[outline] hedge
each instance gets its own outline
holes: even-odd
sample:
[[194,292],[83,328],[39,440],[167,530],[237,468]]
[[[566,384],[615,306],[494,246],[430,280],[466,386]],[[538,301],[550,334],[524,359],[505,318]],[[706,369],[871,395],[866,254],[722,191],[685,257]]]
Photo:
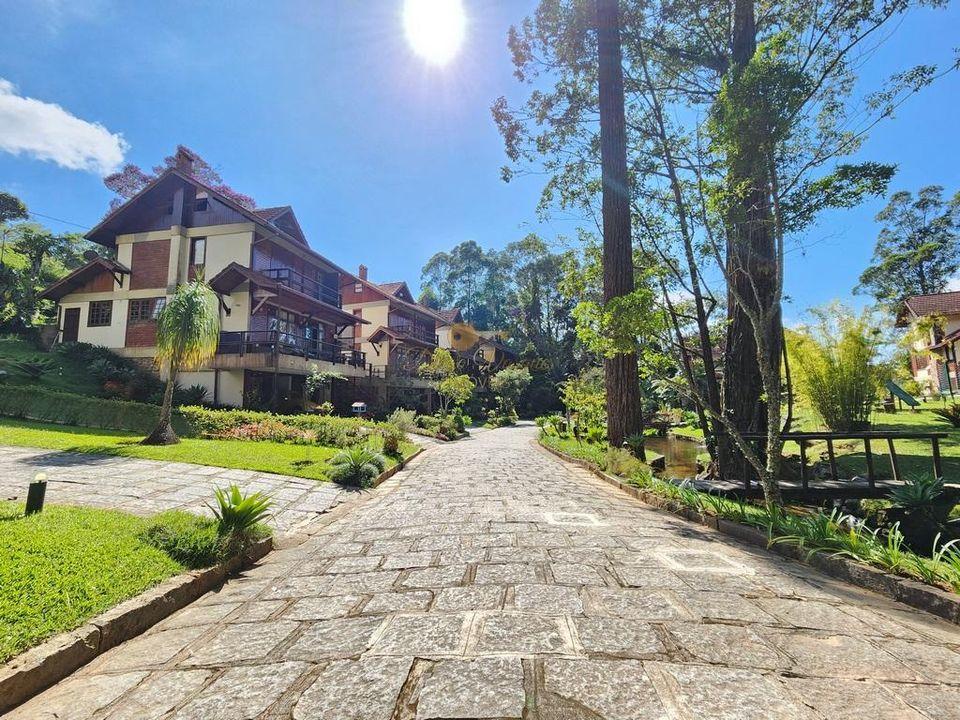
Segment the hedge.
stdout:
[[[0,415],[76,426],[122,430],[147,434],[155,428],[159,412],[159,406],[115,399],[107,399],[43,389],[36,386],[4,386],[0,395]],[[305,414],[299,415],[277,415],[267,412],[238,409],[212,409],[200,406],[182,406],[173,412],[173,425],[178,434],[185,437],[212,437],[235,428],[269,419],[277,420],[288,426],[314,432],[318,444],[342,448],[360,441],[380,424],[359,419]]]
[[[159,413],[159,406],[114,399],[107,399],[43,389],[35,386],[4,386],[0,392],[0,415],[70,425],[98,428],[122,430],[147,434],[155,428]],[[181,416],[175,412],[173,419],[174,428],[178,433],[189,434],[189,429]]]

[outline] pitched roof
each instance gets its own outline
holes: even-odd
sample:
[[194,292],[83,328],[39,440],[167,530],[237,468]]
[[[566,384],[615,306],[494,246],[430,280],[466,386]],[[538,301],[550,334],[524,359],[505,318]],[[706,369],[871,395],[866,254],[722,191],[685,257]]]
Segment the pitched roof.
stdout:
[[[342,271],[342,280],[349,279],[350,284],[359,283],[387,297],[390,301],[398,303],[402,307],[426,316],[434,320],[438,319],[436,312],[418,303],[408,301],[387,290],[385,286],[395,285],[395,283],[378,284],[362,278],[355,274]],[[405,286],[405,283],[400,283]]]
[[115,260],[102,257],[96,257],[59,280],[53,283],[41,292],[38,297],[42,299],[58,300],[84,284],[94,277],[103,272],[109,272],[113,274],[131,274],[130,269]]
[[913,296],[906,299],[903,304],[907,310],[917,317],[921,317],[933,314],[960,314],[960,291]]
[[[174,177],[200,188],[227,206],[250,220],[257,225],[298,246],[342,275],[351,275],[349,273],[310,247],[302,233],[290,206],[282,206],[253,210],[245,207],[194,177],[175,168],[169,168],[155,178],[131,198],[110,212],[92,229],[84,237],[101,245],[111,247],[116,243],[108,240],[112,223],[128,208],[135,202],[168,178]],[[289,212],[296,230],[300,232],[301,237],[297,237],[297,233],[278,226],[273,221]]]
[[406,286],[406,283],[402,281],[397,282],[377,283],[377,286],[385,292],[392,295],[396,295],[396,294],[401,288]]
[[461,310],[458,308],[451,308],[449,309],[434,310],[433,312],[441,318],[448,324],[451,324],[458,321],[458,318],[462,319]]

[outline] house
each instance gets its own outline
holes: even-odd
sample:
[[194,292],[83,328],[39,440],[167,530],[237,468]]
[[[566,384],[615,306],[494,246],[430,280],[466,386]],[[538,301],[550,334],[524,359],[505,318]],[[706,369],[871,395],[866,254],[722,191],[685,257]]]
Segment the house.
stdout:
[[83,341],[104,346],[151,365],[155,355],[157,314],[178,285],[202,274],[219,296],[222,330],[216,355],[206,368],[179,375],[181,385],[203,384],[214,404],[278,408],[302,400],[304,379],[314,367],[360,378],[369,374],[363,348],[341,339],[342,332],[367,323],[341,304],[340,288],[346,272],[311,248],[290,206],[250,210],[199,181],[192,175],[189,155],[176,167],[163,172],[132,198],[114,210],[86,235],[87,239],[115,252],[116,260],[97,257],[44,290],[42,297],[57,301],[57,342]]
[[516,360],[516,354],[505,344],[502,331],[480,331],[473,328],[470,324],[465,322],[461,310],[456,308],[433,311],[438,318],[437,333],[439,346],[448,349],[476,366],[485,366],[495,372]]
[[[343,310],[355,317],[356,323],[344,331],[342,339],[365,357],[373,378],[381,380],[379,401],[383,403],[416,403],[429,407],[431,403],[430,383],[418,375],[419,366],[427,361],[438,346],[437,326],[442,320],[434,311],[416,302],[405,282],[374,283],[368,279],[368,267],[360,265],[355,275],[345,273],[341,277],[340,291],[343,298]],[[401,388],[406,392],[398,393],[397,388]]]
[[946,292],[934,294],[913,296],[904,301],[897,318],[897,327],[912,327],[917,336],[912,345],[910,358],[912,374],[924,395],[951,394],[959,390],[957,363],[957,345],[960,341],[960,292]]

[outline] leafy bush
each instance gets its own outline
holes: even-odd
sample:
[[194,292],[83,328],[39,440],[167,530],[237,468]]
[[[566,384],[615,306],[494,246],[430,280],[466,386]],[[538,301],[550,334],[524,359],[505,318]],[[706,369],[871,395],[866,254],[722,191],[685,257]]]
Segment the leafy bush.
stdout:
[[53,363],[48,359],[40,359],[42,360],[26,361],[28,360],[14,362],[12,366],[32,380],[38,379],[43,375],[49,372],[53,369]]
[[[0,393],[0,415],[71,425],[122,430],[145,433],[150,432],[157,423],[158,407],[151,405],[121,400],[100,398],[48,390],[34,386],[10,386]],[[178,433],[187,429],[181,415],[174,413],[174,426]]]
[[586,436],[587,442],[598,444],[604,443],[606,439],[606,432],[605,428],[598,426],[588,427]]
[[636,458],[628,451],[624,449],[611,447],[607,449],[605,457],[605,470],[611,474],[629,478],[645,475],[648,473],[647,466]]
[[938,408],[932,409],[932,413],[942,420],[949,423],[953,428],[960,428],[960,403],[953,403],[948,406],[943,408]]
[[590,367],[580,372],[577,376],[565,381],[560,384],[562,401],[569,411],[577,416],[578,420],[587,426],[596,425],[604,425],[606,421],[606,399],[604,381],[602,368]]
[[396,427],[404,432],[408,432],[414,429],[417,425],[416,411],[402,408],[396,408],[389,416],[385,422]]
[[344,447],[364,441],[376,424],[356,418],[346,418],[308,414],[278,416],[268,412],[242,409],[212,409],[200,406],[182,406],[179,410],[190,429],[189,434],[200,437],[221,437],[225,433],[241,426],[257,424],[263,421],[275,421],[289,427],[313,432],[315,443],[335,447]]
[[387,424],[381,430],[383,438],[383,453],[389,456],[397,457],[402,454],[401,447],[401,443],[406,439],[406,435],[397,425]]
[[132,359],[119,355],[105,347],[82,342],[72,342],[57,344],[52,352],[86,367],[89,373],[101,387],[110,384],[109,392],[126,399],[142,402],[157,401],[162,396],[163,384],[156,375],[143,368]]
[[812,310],[815,320],[815,324],[787,333],[787,344],[796,372],[798,387],[828,428],[835,431],[848,431],[861,429],[869,425],[870,412],[877,397],[884,369],[877,361],[880,343],[879,333],[870,315],[866,312],[858,317],[839,305],[834,305]]
[[274,418],[265,418],[255,422],[236,426],[210,436],[215,438],[254,441],[287,442],[297,444],[314,444],[316,440],[316,435],[313,431],[289,426]]
[[200,405],[206,401],[208,393],[207,388],[199,383],[185,388],[175,390],[174,397],[174,405]]
[[896,487],[890,491],[889,498],[894,506],[906,509],[927,509],[934,505],[943,493],[944,485],[942,478],[937,478],[932,475],[923,475],[916,478],[906,479],[903,485]]
[[364,446],[354,446],[341,451],[331,459],[330,464],[329,476],[332,481],[342,484],[358,486],[362,488],[370,487],[386,466],[386,458]]
[[328,416],[332,415],[335,409],[333,403],[329,401],[326,401],[316,406],[314,410],[316,414],[323,416]]
[[516,414],[516,406],[532,379],[531,373],[526,367],[519,365],[513,365],[497,372],[490,379],[490,389],[496,394],[501,415],[508,416]]
[[208,505],[213,512],[218,524],[218,532],[224,539],[229,552],[241,550],[262,534],[258,524],[269,516],[273,501],[261,491],[244,495],[237,485],[233,484],[226,490],[217,487],[214,492],[217,506]]
[[634,456],[639,457],[643,454],[645,440],[645,436],[642,434],[634,434],[625,438],[625,442],[629,450]]
[[225,549],[218,523],[212,519],[204,518],[182,511],[168,511],[155,516],[144,530],[142,536],[145,541],[165,552],[176,561],[191,569],[205,568],[214,565],[222,559]]

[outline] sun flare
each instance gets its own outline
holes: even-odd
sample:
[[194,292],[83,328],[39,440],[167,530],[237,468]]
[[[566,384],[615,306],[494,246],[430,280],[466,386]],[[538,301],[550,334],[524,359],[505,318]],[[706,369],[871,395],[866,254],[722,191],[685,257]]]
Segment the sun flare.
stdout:
[[456,55],[463,41],[466,23],[466,18],[461,0],[404,0],[403,13],[403,24],[407,40],[414,52],[430,63],[443,66]]

